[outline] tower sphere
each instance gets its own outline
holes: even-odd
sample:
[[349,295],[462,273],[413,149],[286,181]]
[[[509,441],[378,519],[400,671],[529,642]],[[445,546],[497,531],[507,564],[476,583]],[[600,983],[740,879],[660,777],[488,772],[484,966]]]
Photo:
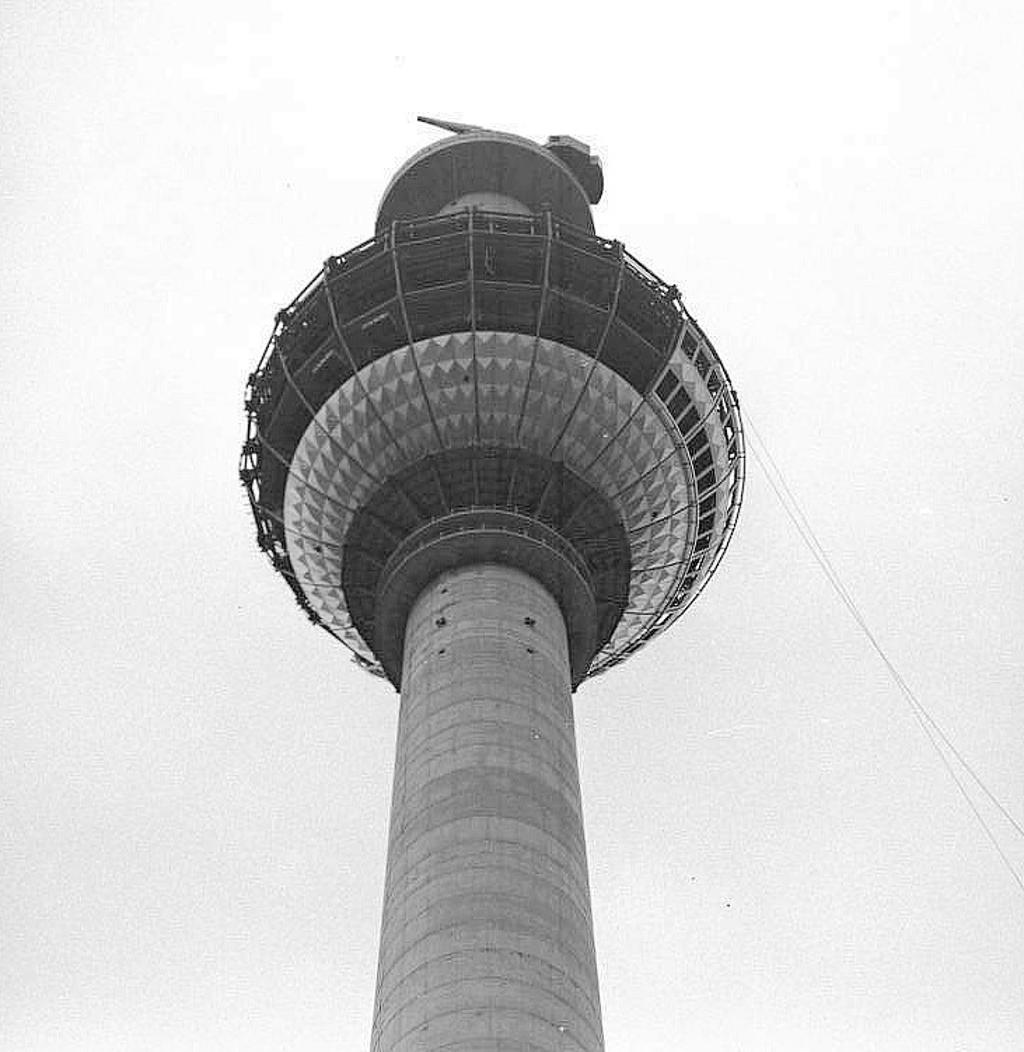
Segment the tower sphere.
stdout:
[[401,688],[404,635],[410,611],[424,588],[444,572],[483,561],[517,568],[542,583],[561,609],[568,637],[572,687],[620,662],[666,628],[694,600],[717,565],[735,528],[744,482],[743,440],[737,400],[721,360],[672,287],[657,277],[618,242],[595,235],[591,209],[603,190],[601,165],[584,144],[563,135],[543,145],[502,133],[462,128],[410,158],[386,188],[372,238],[329,260],[282,312],[246,391],[247,431],[240,469],[257,527],[257,540],[310,618],[350,648],[359,664]]

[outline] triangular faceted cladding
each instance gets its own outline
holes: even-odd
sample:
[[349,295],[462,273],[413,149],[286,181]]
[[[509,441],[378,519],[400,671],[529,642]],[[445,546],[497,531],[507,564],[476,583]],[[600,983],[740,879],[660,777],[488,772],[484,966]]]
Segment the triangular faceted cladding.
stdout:
[[586,466],[585,470],[581,467],[579,472],[584,479],[599,492],[612,499],[624,485],[628,485],[630,478],[616,470],[614,465],[607,462],[606,457],[602,457],[594,463]]
[[508,445],[513,444],[528,368],[521,363],[504,358],[485,357],[478,356],[478,387],[479,393],[481,442]]
[[363,439],[371,428],[379,422],[379,415],[369,398],[361,398],[353,403],[352,410],[354,438]]
[[323,602],[332,604],[336,606],[341,599],[341,593],[338,581],[324,577],[315,587],[318,598]]
[[594,401],[585,393],[583,398],[572,417],[558,447],[565,459],[579,466],[578,470],[582,470],[592,462],[613,439],[616,428],[614,419],[604,415],[604,410],[610,405],[606,400]]
[[606,369],[598,363],[590,375],[589,380],[582,388],[582,396],[576,410],[572,428],[585,428],[588,435],[592,435],[601,430],[608,432],[608,438],[612,437],[624,418],[615,399],[608,396],[605,381],[602,374]]
[[[536,415],[538,402],[547,392],[548,398],[552,396],[552,385],[546,382],[546,378],[540,374],[540,370],[535,370],[529,382],[526,392],[523,413],[524,417],[532,417]],[[548,376],[550,376],[550,370],[546,370]]]
[[[589,471],[589,464],[587,458],[588,449],[577,443],[566,443],[563,439],[556,448],[555,456],[569,467],[577,474],[589,482],[601,493],[609,497],[614,490],[615,481],[599,473],[595,476],[593,472]],[[601,485],[595,482],[595,478],[603,478],[608,485]]]
[[312,485],[314,486],[322,493],[326,492],[332,480],[333,474],[332,470],[333,466],[329,459],[322,456],[318,456],[316,463],[311,469],[308,477]]
[[[383,386],[395,380],[400,371],[397,356],[393,353],[376,359],[364,367],[354,379],[355,384],[367,397],[371,397]],[[350,380],[346,383],[354,383]]]
[[430,394],[432,410],[445,447],[450,448],[464,444],[472,444],[475,438],[476,399],[471,370],[463,373],[463,367],[456,362],[448,360],[440,362],[424,370],[424,381]]
[[329,485],[323,490],[339,508],[344,507],[350,508],[354,506],[352,495],[354,489],[359,485],[359,481],[365,477],[365,471],[350,458],[346,457],[337,461],[333,464]]
[[711,410],[704,421],[704,429],[713,448],[715,447],[724,448],[727,444],[727,440],[718,409]]
[[296,573],[296,579],[301,586],[308,597],[316,595],[318,599],[322,600],[318,593],[318,582],[322,579],[323,575],[319,571],[307,572]]
[[335,422],[333,426],[329,426],[325,415],[318,414],[311,422],[304,434],[303,440],[308,443],[314,444],[320,448],[330,450],[338,443],[339,439],[337,434],[338,428],[337,414],[335,414]]
[[548,390],[552,390],[556,385],[560,398],[567,398],[571,393],[574,397],[581,389],[589,371],[589,359],[575,351],[542,341],[538,349],[536,364],[537,373]]
[[627,611],[622,617],[610,641],[613,650],[617,651],[625,644],[642,628],[644,621],[644,615],[640,615]]
[[463,448],[475,444],[475,416],[471,412],[463,414],[446,414],[437,422],[441,437],[442,446],[447,449]]
[[658,569],[654,568],[647,570],[642,568],[634,573],[632,583],[636,594],[644,604],[649,604],[652,596],[666,592],[666,585],[670,586],[679,568],[674,566],[667,569]]
[[639,540],[631,550],[631,559],[634,573],[640,573],[647,570],[681,561],[685,552],[685,546],[677,544],[672,539],[666,541],[645,543]]
[[665,518],[671,506],[667,503],[651,503],[647,505],[641,514],[650,528],[637,532],[634,536],[637,545],[646,544],[650,552],[656,549],[665,549],[676,544],[682,532],[681,524],[670,518]]
[[[349,515],[354,505],[351,499],[352,486],[356,484],[361,473],[357,477],[354,473],[351,481],[335,468],[327,485],[314,496],[318,506],[318,514],[322,517],[343,517]],[[312,508],[314,499],[311,493],[310,505]]]
[[325,506],[329,505],[331,498],[328,491],[315,491],[307,486],[306,495],[303,501],[292,509],[286,509],[285,516],[286,522],[297,514],[307,521],[312,522],[318,522],[323,518]]
[[284,503],[284,512],[286,516],[291,513],[293,509],[299,509],[312,498],[312,492],[301,478],[294,474],[289,477],[285,490]]
[[628,414],[634,409],[641,396],[626,380],[613,370],[603,363],[598,363],[588,385],[592,390],[595,396],[615,403],[619,410]]
[[341,543],[338,539],[348,527],[352,517],[350,513],[335,505],[327,505],[317,518],[317,529],[314,534],[307,531],[307,535],[315,538],[317,544],[324,546],[329,546],[330,550],[340,550]]
[[383,392],[388,391],[393,394],[399,384],[405,379],[414,375],[415,371],[411,356],[405,347],[377,360],[369,366],[364,380],[366,397],[378,405]]
[[417,345],[417,359],[422,370],[443,362],[451,362],[454,368],[461,369],[464,374],[472,371],[472,365],[477,349],[477,343],[472,333],[449,334],[443,341],[435,339]]
[[649,623],[658,608],[646,601],[638,601],[634,599],[632,605],[632,611],[629,622],[625,625],[620,624],[620,628],[628,628],[628,636],[621,642],[633,642],[637,634],[642,631],[645,624]]
[[510,384],[500,409],[495,412],[492,418],[494,422],[493,441],[509,445],[517,445],[519,440],[520,425],[528,392],[529,364],[525,359],[513,360],[509,362],[500,362],[501,372],[509,377]]
[[329,441],[325,433],[317,432],[306,445],[309,454],[310,470],[324,470],[324,465],[329,465],[340,456],[345,455],[349,446],[341,444],[336,437],[333,441]]
[[477,333],[477,354],[492,357],[514,358],[524,356],[528,359],[532,357],[535,341],[534,337],[525,334],[504,332],[482,331]]
[[618,461],[629,474],[642,475],[658,461],[657,452],[646,439],[640,425],[634,417],[621,432],[609,454],[612,463]]
[[363,432],[349,451],[353,461],[359,465],[363,472],[367,476],[377,485],[383,481],[375,465],[379,458],[380,450],[379,445],[375,446],[372,440],[372,435],[368,432]]
[[440,451],[437,434],[434,424],[427,418],[414,427],[410,427],[407,433],[408,448],[411,452],[412,458],[411,462]]
[[342,561],[340,557],[327,558],[325,549],[324,557],[321,562],[319,577],[321,581],[327,581],[336,582],[341,580],[341,573]]
[[730,485],[727,483],[721,485],[716,493],[716,504],[715,506],[716,518],[724,521],[728,513],[730,506]]
[[440,367],[448,371],[455,368],[460,358],[465,362],[462,367],[468,370],[473,351],[467,343],[452,339],[443,341],[429,340],[417,345],[413,356],[416,366],[424,380],[435,370]]
[[373,447],[374,457],[372,464],[374,474],[378,480],[384,481],[407,464],[411,458],[405,441],[400,447],[396,441],[392,441],[387,432],[380,430],[381,439],[378,445]]
[[383,419],[387,427],[391,429],[390,415],[396,408],[423,401],[423,391],[416,373],[411,371],[396,376],[375,390],[369,398],[379,418]]
[[350,517],[355,506],[352,495],[353,488],[357,483],[355,476],[350,477],[336,470],[332,478],[330,485],[325,492],[326,497],[330,499],[324,504],[324,510],[329,512],[338,519],[347,521]]
[[493,399],[483,404],[489,408],[489,412],[482,409],[479,422],[481,443],[487,445],[513,446],[517,443],[516,428],[518,421],[518,414],[512,405],[496,406]]
[[365,367],[366,378],[364,382],[368,393],[372,393],[376,390],[371,385],[370,376],[379,383],[389,383],[396,379],[415,376],[417,369],[412,350],[407,346],[402,346]]
[[727,452],[724,445],[712,443],[711,447],[715,469],[715,474],[716,480],[728,474],[730,464],[727,456]]
[[557,437],[564,414],[562,402],[539,389],[531,395],[524,414],[520,435],[521,444],[526,448],[543,456],[547,456]]
[[411,459],[420,453],[421,445],[412,439],[412,434],[425,426],[432,427],[429,409],[420,391],[410,392],[411,397],[403,401],[396,401],[389,411],[383,414],[384,423],[404,448],[406,457]]
[[652,582],[651,595],[652,603],[658,607],[662,607],[677,590],[677,584],[682,576],[682,567],[667,568],[658,572],[656,579]]
[[329,397],[325,404],[317,414],[328,429],[332,429],[343,416],[351,410],[352,400],[352,392],[354,388],[355,380],[349,379]]
[[312,565],[312,560],[320,557],[315,548],[322,547],[326,539],[323,535],[320,521],[310,520],[297,520],[285,525],[286,542],[289,554],[294,562],[297,556],[305,557],[307,566]]
[[657,540],[651,539],[646,541],[637,539],[631,547],[631,556],[634,572],[639,573],[658,567],[681,563],[685,560],[686,545],[669,534]]
[[674,488],[671,472],[672,460],[667,463],[657,466],[650,472],[646,474],[638,488],[642,489],[648,502],[652,509],[652,518],[660,517],[668,512]]
[[631,417],[643,400],[642,396],[629,384],[616,374],[614,374],[616,383],[609,382],[605,374],[605,382],[602,386],[602,391],[605,397],[616,403],[619,413],[625,418]]
[[657,514],[657,510],[649,503],[640,487],[633,487],[620,495],[615,502],[619,510],[627,530],[634,531],[646,525]]
[[672,514],[672,510],[669,506],[657,519],[652,521],[645,531],[645,535],[650,546],[661,547],[673,541],[685,527],[685,520],[681,520]]
[[[477,358],[477,385],[481,393],[481,398],[492,396],[492,392],[503,392],[515,382],[519,373],[517,367],[525,364],[505,356],[497,357],[481,351]],[[524,380],[528,367],[521,370]]]
[[382,414],[381,425],[385,432],[394,436],[395,442],[400,443],[406,448],[406,438],[410,425],[410,420],[417,421],[425,414],[425,410],[421,402],[414,405],[406,401],[389,403],[389,407]]
[[337,460],[351,455],[356,442],[356,429],[352,427],[345,427],[343,421],[339,421],[331,433],[333,440],[333,458]]
[[293,545],[302,545],[319,543],[322,536],[322,530],[323,516],[317,509],[312,509],[306,504],[301,504],[292,509],[287,510],[284,516],[284,527],[289,548]]
[[516,421],[513,415],[507,412],[493,412],[488,414],[482,414],[480,418],[480,438],[481,444],[491,446],[503,446],[510,447],[516,445],[515,425]]
[[673,504],[685,504],[687,495],[686,476],[678,455],[670,455],[668,459],[661,462],[648,477],[651,490],[657,492],[662,499]]
[[617,441],[617,436],[628,419],[628,415],[624,412],[616,401],[589,391],[586,405],[581,407],[587,419],[593,422],[593,448],[590,454],[590,460],[607,446]]
[[677,345],[669,359],[669,367],[678,379],[681,379],[685,383],[690,375],[697,373],[680,345]]
[[651,544],[648,538],[635,534],[630,539],[630,554],[632,573],[636,575],[648,567],[659,564],[662,560],[652,557]]
[[330,582],[325,574],[321,574],[318,580],[311,582],[302,582],[307,596],[315,606],[327,610],[332,618],[336,615],[333,601],[337,597],[332,594]]
[[638,426],[645,440],[651,447],[657,460],[661,460],[673,450],[673,444],[671,438],[657,414],[649,404],[645,403],[637,412],[633,419]]
[[319,411],[317,415],[322,421],[325,428],[329,431],[333,430],[337,425],[339,414],[337,407],[340,390],[329,397]]
[[545,340],[540,340],[537,345],[536,352],[533,356],[533,370],[535,379],[545,388],[550,388],[554,382],[553,378],[564,372],[564,368],[558,349]]
[[574,407],[583,389],[585,374],[573,371],[568,363],[560,362],[549,373],[548,380],[542,384],[546,397],[550,398],[558,408],[556,416],[557,430],[561,431]]

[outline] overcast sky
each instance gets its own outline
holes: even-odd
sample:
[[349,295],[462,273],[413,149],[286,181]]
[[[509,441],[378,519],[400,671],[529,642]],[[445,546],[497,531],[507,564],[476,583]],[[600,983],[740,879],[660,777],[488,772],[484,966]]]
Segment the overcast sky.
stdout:
[[[726,362],[742,400],[879,637],[920,697],[1004,805],[1024,822],[1024,73],[1024,16],[1019,2],[473,5],[5,2],[1,7],[0,462],[2,793],[0,1044],[6,1050],[362,1050],[369,1044],[397,698],[301,616],[285,586],[260,558],[236,473],[245,377],[256,364],[274,317],[329,256],[369,237],[380,194],[399,163],[438,134],[412,120],[419,111],[534,136],[574,134],[603,156],[607,190],[595,223],[680,290]],[[733,546],[700,600],[670,632],[575,695],[607,1052],[812,1050],[1006,1052],[1024,1047],[1024,899],[863,637],[834,597],[754,466]],[[1011,861],[1024,873],[1024,842],[980,802]]]

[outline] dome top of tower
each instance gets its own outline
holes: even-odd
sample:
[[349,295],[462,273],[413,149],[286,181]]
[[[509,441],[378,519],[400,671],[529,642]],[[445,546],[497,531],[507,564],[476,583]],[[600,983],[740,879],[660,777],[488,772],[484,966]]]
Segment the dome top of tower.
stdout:
[[588,146],[569,136],[551,136],[545,146],[515,135],[472,126],[420,118],[425,122],[457,132],[419,151],[402,166],[387,187],[377,214],[376,229],[382,233],[392,222],[423,217],[447,211],[465,198],[467,205],[487,194],[521,203],[527,212],[540,212],[549,207],[554,214],[587,231],[594,231],[590,205],[599,201],[604,187],[600,160],[589,152]]

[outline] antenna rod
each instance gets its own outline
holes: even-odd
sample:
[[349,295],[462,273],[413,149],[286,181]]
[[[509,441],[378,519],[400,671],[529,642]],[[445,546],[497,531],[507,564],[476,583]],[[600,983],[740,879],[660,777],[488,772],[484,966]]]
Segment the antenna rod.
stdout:
[[456,134],[462,134],[472,132],[485,132],[489,130],[480,126],[461,123],[423,116],[418,116],[417,121],[446,130],[450,131]]

